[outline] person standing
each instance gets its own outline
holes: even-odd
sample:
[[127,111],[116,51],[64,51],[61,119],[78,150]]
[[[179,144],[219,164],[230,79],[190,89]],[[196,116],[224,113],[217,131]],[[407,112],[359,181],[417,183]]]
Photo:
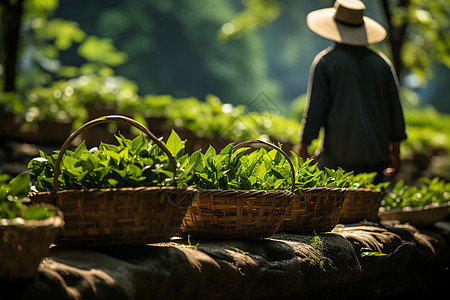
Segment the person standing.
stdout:
[[380,182],[384,175],[391,176],[400,170],[400,142],[406,138],[404,117],[399,95],[399,86],[397,77],[391,63],[383,54],[372,51],[366,46],[381,42],[386,36],[386,31],[382,25],[365,15],[365,4],[358,0],[337,0],[332,8],[319,9],[307,15],[307,25],[316,34],[336,43],[319,53],[312,63],[307,95],[308,101],[302,122],[300,156],[304,159],[311,156],[307,148],[313,140],[318,138],[320,129],[324,127],[324,138],[322,147],[316,159],[320,169],[326,167],[335,169],[339,168],[356,173],[367,172],[377,172],[376,182]]

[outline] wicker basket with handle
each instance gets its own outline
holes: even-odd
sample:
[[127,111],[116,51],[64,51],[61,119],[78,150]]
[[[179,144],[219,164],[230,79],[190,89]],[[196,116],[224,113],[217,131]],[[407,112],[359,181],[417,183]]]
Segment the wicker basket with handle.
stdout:
[[292,187],[291,191],[281,190],[217,190],[211,189],[199,190],[199,198],[194,200],[192,204],[189,208],[181,225],[179,235],[184,236],[190,235],[195,238],[214,239],[235,239],[239,238],[254,239],[268,237],[276,232],[284,216],[287,207],[296,196],[293,192],[295,179],[293,165],[286,153],[277,146],[261,140],[251,140],[240,143],[234,146],[233,150],[255,144],[263,144],[273,148],[280,152],[288,161],[290,165],[292,173]]
[[294,199],[286,211],[285,217],[282,222],[278,231],[282,233],[305,234],[324,232],[330,231],[338,224],[340,213],[347,190],[348,189],[332,188],[305,188],[301,190],[301,195]]
[[346,194],[340,214],[339,223],[351,223],[358,222],[364,220],[376,222],[379,221],[378,212],[381,202],[385,194],[385,191],[377,191],[367,188],[353,188],[348,190]]
[[103,189],[65,190],[58,190],[58,177],[60,173],[60,163],[64,153],[75,137],[92,127],[96,125],[108,122],[117,122],[134,126],[144,133],[163,150],[169,158],[174,178],[176,174],[176,163],[171,153],[154,135],[149,129],[134,120],[124,116],[116,115],[110,115],[91,120],[79,128],[69,136],[61,148],[55,166],[52,192],[41,192],[30,195],[31,202],[41,202],[53,204],[61,208],[65,217],[65,226],[56,237],[56,243],[60,245],[91,246],[101,246],[117,244],[142,244],[165,241],[169,240],[177,231],[189,205],[198,194],[197,189],[187,188],[180,189],[175,187],[130,187]]

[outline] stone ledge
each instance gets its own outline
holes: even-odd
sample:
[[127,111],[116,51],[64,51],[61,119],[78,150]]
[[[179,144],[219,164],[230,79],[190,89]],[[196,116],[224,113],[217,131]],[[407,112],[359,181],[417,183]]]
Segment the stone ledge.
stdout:
[[[191,241],[191,245],[181,239],[170,242],[143,246],[123,246],[89,249],[58,247],[51,248],[51,254],[41,262],[36,278],[28,283],[0,284],[10,299],[224,299],[286,299],[291,298],[322,299],[380,298],[409,293],[429,292],[431,283],[439,284],[449,279],[450,247],[450,222],[444,221],[436,224],[433,228],[420,231],[408,225],[386,226],[338,226],[333,232],[319,235],[295,235],[277,234],[268,239],[253,241]],[[388,256],[360,256],[360,248],[368,248]],[[198,243],[197,249],[192,247]]]

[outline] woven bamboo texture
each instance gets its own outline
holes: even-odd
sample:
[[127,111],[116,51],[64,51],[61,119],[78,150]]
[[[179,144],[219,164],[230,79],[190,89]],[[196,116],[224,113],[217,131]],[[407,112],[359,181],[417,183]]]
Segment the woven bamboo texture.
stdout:
[[291,175],[292,186],[291,191],[278,190],[274,191],[258,190],[214,190],[208,189],[199,191],[199,197],[193,201],[186,214],[179,231],[178,235],[183,236],[191,235],[191,237],[209,239],[234,239],[238,238],[255,239],[268,237],[276,232],[282,221],[287,207],[295,197],[293,190],[295,181],[293,165],[286,153],[278,147],[265,141],[257,140],[249,140],[236,145],[233,150],[255,144],[262,144],[273,148],[281,153],[287,160],[291,169]]
[[50,245],[53,241],[55,236],[64,223],[62,214],[60,210],[53,208],[58,214],[45,220],[36,220],[18,223],[17,221],[5,219],[0,219],[0,238],[2,242],[0,244],[0,280],[9,281],[25,281],[30,280],[35,276],[38,267],[42,259],[48,255]]
[[58,206],[64,213],[66,226],[56,237],[56,244],[61,245],[86,246],[104,246],[118,244],[127,244],[131,245],[167,241],[176,233],[187,210],[194,199],[199,196],[196,189],[179,189],[172,187],[148,187],[105,189],[67,190],[58,190],[58,176],[60,172],[60,164],[63,154],[75,137],[93,126],[108,122],[117,122],[134,126],[143,132],[164,151],[169,158],[173,173],[173,179],[176,175],[176,162],[168,149],[156,138],[152,132],[139,123],[127,117],[118,115],[111,115],[98,118],[88,122],[71,134],[62,147],[55,165],[52,192],[42,192],[30,195],[31,201],[39,203],[43,202]]
[[358,222],[364,220],[376,222],[379,221],[378,212],[380,205],[385,193],[382,191],[376,191],[366,188],[358,188],[356,189],[349,189],[345,197],[342,208],[340,212],[340,223],[351,223]]
[[288,205],[292,200],[295,195],[288,191],[258,191],[236,190],[201,190],[199,193],[199,199],[193,201],[187,212],[180,228],[182,236],[189,235],[196,238],[219,239],[248,238],[265,238],[275,233],[280,225]]
[[347,189],[313,188],[302,189],[300,197],[297,195],[287,209],[283,220],[278,231],[282,233],[305,234],[325,232],[331,231],[339,222],[340,211],[342,207],[347,190]]
[[449,214],[450,210],[450,202],[439,204],[433,204],[422,207],[408,207],[400,209],[396,209],[388,210],[383,212],[379,212],[379,216],[381,220],[396,220],[401,222],[399,223],[408,223],[414,226],[419,227],[425,227],[433,225],[434,223],[442,220]]
[[90,246],[125,244],[130,245],[166,241],[175,235],[189,206],[198,194],[196,189],[177,189],[173,187],[142,187],[138,188],[102,189],[78,190],[67,190],[55,192],[39,193],[31,197],[33,202],[42,202],[54,204],[63,210],[65,218],[65,226],[57,235],[55,243],[59,245]]

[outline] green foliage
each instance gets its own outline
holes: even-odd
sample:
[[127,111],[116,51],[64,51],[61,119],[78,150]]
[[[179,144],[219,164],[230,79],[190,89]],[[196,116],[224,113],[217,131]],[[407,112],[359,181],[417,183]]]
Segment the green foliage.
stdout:
[[41,220],[46,219],[55,214],[47,209],[48,208],[37,206],[25,205],[23,201],[27,199],[30,188],[30,172],[24,172],[13,178],[6,174],[0,174],[0,219],[12,219],[20,217],[25,220]]
[[[251,190],[289,190],[292,184],[290,166],[283,156],[276,150],[272,150],[268,151],[262,148],[249,154],[245,153],[249,148],[243,148],[232,151],[233,144],[229,144],[218,153],[212,146],[204,154],[199,151],[193,153],[189,159],[189,164],[193,166],[194,171],[190,183],[195,186],[203,189],[222,189],[226,190],[230,189]],[[292,151],[291,155],[295,174],[295,189],[299,194],[303,188],[344,188],[349,185],[348,181],[351,174],[341,169],[335,170],[331,169],[319,170],[316,164],[312,164],[311,158],[305,161]]]
[[[136,106],[136,111],[149,115],[166,116],[168,124],[178,127],[184,127],[202,136],[212,137],[219,136],[228,140],[241,141],[259,138],[264,135],[284,143],[298,144],[301,127],[300,119],[293,119],[277,115],[272,115],[268,112],[246,112],[245,107],[241,105],[237,106],[227,103],[223,103],[217,96],[209,95],[202,101],[194,97],[181,99],[166,95],[147,95],[144,102]],[[420,153],[430,150],[444,150],[450,154],[450,119],[448,115],[438,112],[430,107],[424,108],[405,108],[405,116],[408,139],[402,142],[402,157],[407,157],[414,153]],[[315,145],[310,150],[314,151],[319,145],[319,141],[315,139]]]
[[315,235],[310,239],[310,244],[313,248],[319,252],[320,257],[319,261],[319,265],[323,272],[324,270],[325,272],[325,266],[326,264],[331,267],[333,267],[333,263],[331,259],[325,256],[325,252],[326,248],[322,240],[319,235]]
[[219,98],[213,95],[207,95],[204,102],[193,97],[182,99],[175,99],[170,102],[170,105],[166,106],[164,110],[170,124],[172,124],[177,127],[183,127],[201,135],[212,137],[218,136],[223,133],[225,128],[234,127],[237,118],[244,112],[244,106],[234,106],[230,104],[223,103]]
[[2,92],[4,93],[0,93],[0,110],[10,112],[16,114],[22,113],[23,109],[23,105],[21,101],[20,97],[17,93],[11,92],[6,92],[8,93]]
[[140,102],[140,98],[138,94],[138,88],[135,82],[123,77],[117,76],[107,76],[107,77],[91,74],[70,79],[66,83],[67,87],[73,91],[71,101],[75,102],[80,106],[93,106],[115,108],[121,112],[133,111],[137,109]]
[[[259,34],[249,34],[239,40],[233,40],[227,43],[221,43],[217,38],[217,33],[223,24],[233,18],[235,14],[234,4],[227,1],[205,0],[190,1],[186,0],[153,1],[131,0],[125,2],[118,0],[101,0],[95,1],[81,0],[77,2],[61,1],[56,16],[76,20],[82,25],[84,30],[99,37],[112,39],[117,48],[128,55],[127,63],[114,68],[116,74],[135,79],[143,94],[170,94],[178,98],[184,98],[192,96],[202,99],[208,94],[212,93],[233,104],[250,102],[261,91],[261,87],[275,99],[280,99],[277,86],[267,75],[267,63]],[[79,61],[75,56],[62,56],[62,64],[79,65]]]
[[37,120],[49,119],[54,120],[70,122],[72,121],[81,119],[84,115],[84,108],[77,101],[73,101],[73,89],[64,81],[60,81],[58,82],[54,82],[50,87],[37,87],[28,91],[26,97],[27,102],[26,109],[24,113],[26,122],[33,122]]
[[[21,64],[22,69],[18,81],[18,90],[32,89],[38,87],[45,87],[51,85],[54,78],[69,77],[91,74],[96,74],[102,76],[113,76],[115,71],[111,68],[124,63],[127,58],[126,54],[116,49],[110,39],[104,39],[93,36],[87,36],[85,32],[77,22],[60,18],[50,18],[60,3],[56,1],[44,1],[28,0],[24,2],[23,22],[22,27],[26,29],[23,33],[23,48],[27,51],[19,51],[19,58],[27,60],[27,64]],[[64,65],[61,61],[61,56],[67,53],[73,54],[77,50],[82,62],[78,66],[70,65]]]
[[24,172],[13,178],[6,174],[0,174],[0,181],[1,185],[0,192],[0,200],[3,202],[7,200],[12,201],[21,199],[27,197],[30,187],[29,188],[30,175],[28,172]]
[[249,252],[242,250],[236,247],[230,246],[229,247],[230,249],[235,251],[239,253],[244,255],[248,255],[249,253]]
[[436,150],[444,150],[448,153],[450,153],[450,115],[442,113],[440,113],[431,107],[424,107],[420,108],[409,108],[405,110],[405,119],[408,138],[403,144],[405,155],[409,155],[416,152],[419,153]]
[[193,168],[193,174],[189,183],[198,188],[203,189],[242,190],[289,190],[291,185],[290,176],[290,169],[287,169],[280,164],[284,158],[277,150],[268,151],[263,148],[246,155],[246,151],[250,148],[242,148],[232,151],[233,143],[229,144],[218,153],[211,145],[204,155],[199,151],[193,153],[189,159],[189,163]]
[[[165,145],[177,162],[177,170],[175,181],[169,159],[157,144],[149,144],[144,138],[142,134],[131,140],[127,139],[121,135],[116,136],[119,145],[113,145],[101,143],[98,148],[87,149],[84,142],[73,151],[66,150],[60,163],[61,173],[58,179],[60,190],[75,189],[88,189],[151,186],[163,186],[176,185],[180,187],[185,187],[186,182],[189,178],[191,168],[188,164],[188,155],[184,153],[184,144],[173,130]],[[53,176],[56,160],[60,150],[48,155],[41,151],[39,157],[30,161],[28,167],[32,169],[32,174],[36,176],[36,190],[41,191],[51,191],[53,187]]]
[[434,60],[441,62],[450,68],[450,45],[447,38],[450,26],[450,22],[448,16],[450,12],[450,6],[448,0],[425,1],[423,0],[411,0],[406,7],[399,6],[394,8],[392,21],[397,26],[403,23],[408,23],[408,35],[403,44],[402,56],[403,64],[413,72],[418,77],[422,84],[424,84],[433,77],[431,67]]
[[242,34],[250,32],[271,22],[277,18],[280,14],[280,5],[279,1],[269,0],[249,0],[243,2],[245,9],[238,14],[233,20],[224,24],[218,32],[218,38],[222,41],[227,41],[231,39],[241,38]]
[[[48,40],[52,40],[55,42],[52,44],[48,44],[47,52],[51,49],[54,50],[51,52],[57,54],[57,51],[62,51],[67,50],[73,46],[73,44],[82,42],[86,35],[84,31],[79,28],[79,24],[73,21],[66,20],[59,18],[53,18],[42,24],[42,30],[36,31],[36,37],[41,39]],[[50,58],[57,58],[57,56],[54,56]],[[52,47],[56,47],[56,49],[52,49]]]
[[183,247],[190,248],[197,250],[198,250],[199,243],[193,244],[190,239],[190,235],[188,235],[187,240],[187,244],[177,244]]
[[446,182],[438,177],[431,179],[424,177],[420,178],[421,186],[406,186],[403,180],[398,181],[394,186],[391,192],[388,193],[382,201],[381,205],[385,210],[409,207],[423,207],[423,206],[435,203],[444,203],[450,200],[450,183]]
[[167,111],[172,105],[175,99],[170,95],[145,95],[142,99],[139,105],[139,109],[135,109],[144,116],[152,116],[159,117],[167,115]]
[[89,61],[112,66],[117,66],[126,62],[127,56],[125,53],[117,51],[113,44],[113,41],[110,39],[101,39],[95,36],[88,36],[78,49],[80,55],[85,58]]
[[292,160],[294,166],[295,174],[295,186],[297,190],[304,188],[346,188],[348,185],[348,181],[351,174],[350,172],[347,172],[340,168],[336,170],[325,168],[324,170],[320,170],[316,164],[312,164],[312,159],[310,158],[304,161],[300,156],[293,152],[291,152]]
[[360,256],[363,257],[369,256],[370,257],[380,257],[387,256],[387,254],[381,252],[375,251],[369,248],[361,248],[360,251]]
[[386,189],[390,184],[390,182],[383,182],[376,184],[373,183],[374,180],[377,174],[376,172],[371,172],[373,173],[367,173],[351,174],[349,175],[349,179],[347,180],[348,186],[346,187],[351,188],[365,188],[370,189],[376,191],[380,191]]

